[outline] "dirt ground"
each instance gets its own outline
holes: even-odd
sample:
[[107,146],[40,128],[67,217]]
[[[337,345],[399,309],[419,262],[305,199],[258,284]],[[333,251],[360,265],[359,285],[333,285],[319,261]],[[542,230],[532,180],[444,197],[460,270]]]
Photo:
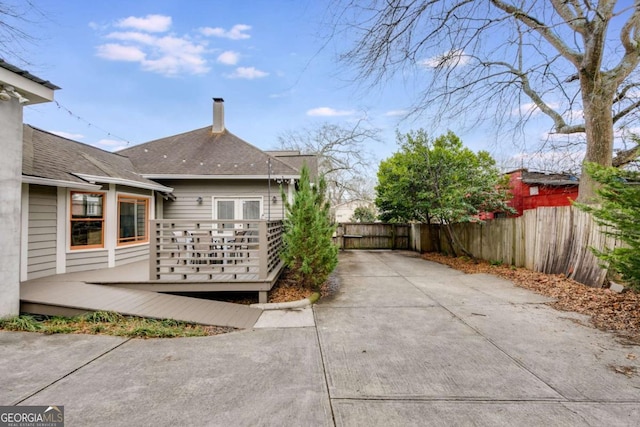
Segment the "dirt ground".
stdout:
[[629,291],[621,293],[616,293],[608,289],[592,288],[560,275],[553,275],[535,272],[522,268],[504,265],[492,265],[485,261],[475,262],[466,258],[455,258],[435,253],[425,253],[422,258],[447,265],[469,274],[480,273],[489,273],[510,280],[516,285],[556,299],[550,306],[559,310],[576,312],[590,316],[593,325],[599,329],[615,333],[624,342],[635,345],[640,345],[640,294]]

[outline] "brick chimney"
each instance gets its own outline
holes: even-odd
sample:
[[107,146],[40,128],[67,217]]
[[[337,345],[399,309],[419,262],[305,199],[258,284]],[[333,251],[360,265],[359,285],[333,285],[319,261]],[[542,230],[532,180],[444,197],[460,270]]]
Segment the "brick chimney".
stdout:
[[224,100],[221,98],[213,98],[213,120],[212,133],[221,133],[225,130],[224,121]]

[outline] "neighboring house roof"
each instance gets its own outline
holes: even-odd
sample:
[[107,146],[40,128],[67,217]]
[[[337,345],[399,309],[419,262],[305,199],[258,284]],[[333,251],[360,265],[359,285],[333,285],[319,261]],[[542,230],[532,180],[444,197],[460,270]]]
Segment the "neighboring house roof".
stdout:
[[[169,178],[206,178],[211,177],[248,178],[265,178],[269,175],[274,176],[295,177],[299,176],[299,170],[291,163],[270,155],[245,141],[225,129],[221,132],[212,132],[212,127],[208,126],[200,129],[152,141],[117,152],[130,158],[137,171],[146,177],[154,179]],[[271,172],[268,165],[271,161]]]
[[317,155],[304,155],[297,151],[266,151],[266,153],[285,162],[297,170],[301,170],[302,166],[306,164],[310,172],[310,177],[312,180],[316,178],[318,168]]
[[559,174],[535,172],[530,172],[526,170],[522,170],[522,182],[526,184],[555,186],[578,185],[580,180],[576,176],[569,174]]
[[130,160],[126,157],[56,135],[28,125],[23,125],[23,164],[22,168],[23,178],[25,182],[46,184],[50,180],[52,185],[68,186],[98,183],[115,183],[164,192],[170,192],[172,189],[145,178],[138,174]]

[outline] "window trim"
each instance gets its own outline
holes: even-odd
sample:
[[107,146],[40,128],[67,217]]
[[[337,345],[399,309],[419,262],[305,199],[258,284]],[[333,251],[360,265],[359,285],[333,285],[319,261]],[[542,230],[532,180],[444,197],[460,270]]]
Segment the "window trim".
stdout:
[[[123,247],[148,243],[149,241],[150,213],[150,198],[142,195],[118,193],[116,201],[117,205],[117,214],[116,241],[116,247]],[[120,218],[121,200],[123,199],[137,200],[135,202],[144,201],[145,215],[145,234],[141,240],[137,236],[132,238],[135,240],[122,241],[120,235]],[[130,237],[125,239],[131,239]]]
[[[264,218],[264,196],[255,196],[212,196],[212,219],[217,222],[222,223],[227,220],[218,220],[217,217],[218,213],[217,206],[217,201],[234,201],[234,215],[238,216],[237,215],[242,212],[242,201],[258,201],[260,206],[259,220]],[[230,221],[242,221],[242,218],[237,219],[229,220]],[[236,228],[241,228],[241,224],[236,224]]]
[[[105,249],[105,235],[106,219],[105,217],[107,201],[107,193],[102,191],[79,191],[69,190],[69,217],[67,223],[69,227],[68,237],[69,239],[69,247],[71,251],[94,249]],[[98,194],[102,196],[102,215],[99,220],[95,218],[87,219],[73,219],[73,194]],[[73,229],[73,222],[86,222],[89,221],[102,221],[101,234],[101,243],[92,245],[78,245],[74,246],[72,237]]]

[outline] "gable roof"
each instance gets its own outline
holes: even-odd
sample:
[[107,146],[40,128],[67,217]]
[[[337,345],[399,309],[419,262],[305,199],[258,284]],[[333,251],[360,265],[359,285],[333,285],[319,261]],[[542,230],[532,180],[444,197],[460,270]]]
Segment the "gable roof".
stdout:
[[[269,176],[299,177],[299,171],[295,167],[272,156],[252,145],[226,130],[214,133],[210,125],[203,128],[137,145],[117,152],[128,157],[139,172],[144,176],[152,179],[167,178],[200,178],[227,177],[236,179],[241,178],[265,178]],[[271,162],[271,172],[267,165]]]
[[56,135],[28,125],[23,125],[23,163],[22,168],[23,180],[26,182],[46,184],[50,180],[52,185],[71,187],[76,184],[80,187],[95,183],[115,183],[170,193],[172,189],[145,178],[135,172],[135,168],[128,158],[118,154],[105,151],[95,147],[65,138]]

